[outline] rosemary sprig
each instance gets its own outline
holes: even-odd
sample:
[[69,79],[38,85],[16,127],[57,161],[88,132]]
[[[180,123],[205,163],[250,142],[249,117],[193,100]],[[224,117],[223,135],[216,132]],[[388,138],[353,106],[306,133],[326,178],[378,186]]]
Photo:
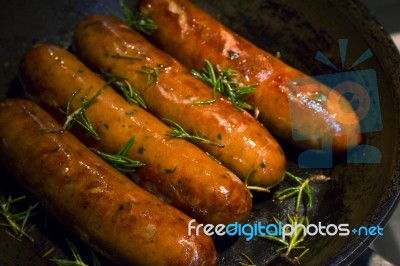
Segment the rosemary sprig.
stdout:
[[147,75],[147,80],[146,84],[144,88],[145,89],[152,85],[152,84],[158,80],[160,70],[161,70],[165,67],[162,65],[157,65],[156,67],[142,66],[142,68],[136,72],[141,73]]
[[164,118],[162,120],[171,126],[171,130],[167,131],[167,136],[170,136],[175,138],[184,139],[194,142],[198,142],[215,146],[222,148],[224,147],[224,145],[218,144],[200,136],[197,132],[198,131],[194,131],[194,135],[192,135],[185,131],[185,129],[179,125],[179,124],[172,120]]
[[122,0],[120,0],[119,4],[122,9],[124,18],[124,20],[129,26],[133,28],[137,31],[143,33],[147,35],[151,35],[154,31],[158,29],[158,27],[155,23],[150,17],[149,14],[146,14],[138,12],[133,12],[126,6]]
[[305,203],[305,207],[309,210],[312,206],[313,202],[313,197],[311,189],[309,184],[310,182],[310,178],[304,179],[294,175],[289,172],[286,172],[286,176],[290,178],[292,182],[293,182],[298,186],[295,186],[283,189],[276,192],[275,193],[276,198],[281,201],[291,197],[296,196],[295,211],[295,213],[298,213],[300,205],[300,204],[304,199]]
[[322,174],[317,175],[313,175],[305,179],[299,177],[287,171],[286,172],[286,177],[290,178],[290,181],[296,185],[291,187],[280,190],[275,192],[275,196],[278,200],[282,201],[288,198],[295,196],[296,198],[295,209],[295,213],[298,213],[301,202],[305,202],[305,206],[308,210],[312,207],[313,201],[313,197],[312,192],[310,187],[310,183],[322,183],[326,182],[330,180],[330,178]]
[[209,85],[212,89],[212,99],[208,100],[195,101],[195,104],[213,104],[216,100],[216,91],[227,97],[237,109],[242,110],[252,110],[255,108],[253,106],[247,103],[242,99],[244,95],[250,94],[254,92],[256,88],[257,84],[252,84],[244,86],[237,80],[237,71],[229,69],[220,70],[218,66],[214,67],[209,60],[205,60],[205,64],[201,71],[191,70],[192,75]]
[[68,116],[63,126],[62,130],[69,130],[73,126],[75,122],[85,129],[91,136],[97,140],[101,140],[99,136],[95,130],[86,113],[87,108],[91,106],[95,101],[98,96],[102,93],[102,90],[98,90],[96,94],[92,97],[88,99],[88,95],[90,91],[90,88],[81,101],[81,107],[71,113],[70,107],[72,102],[76,96],[82,89],[77,89],[70,97],[66,107],[66,111],[61,110],[61,112]]
[[34,243],[34,239],[26,232],[26,226],[28,218],[35,214],[31,212],[40,204],[38,203],[29,206],[26,210],[12,214],[11,207],[13,204],[21,201],[27,197],[21,196],[14,199],[10,194],[7,199],[0,197],[0,213],[5,219],[7,223],[0,223],[0,226],[4,226],[10,228],[14,234],[16,236],[20,238],[25,237]]
[[145,164],[125,156],[133,144],[135,140],[134,136],[128,140],[128,141],[121,149],[116,155],[111,155],[100,151],[96,149],[91,149],[104,160],[119,171],[123,173],[129,173],[133,172],[136,168],[144,166]]
[[197,78],[205,83],[211,87],[212,87],[212,99],[208,100],[205,100],[195,101],[195,104],[211,104],[215,102],[216,100],[216,93],[217,91],[221,92],[221,88],[220,87],[221,83],[221,79],[219,76],[217,79],[217,74],[216,74],[212,65],[207,59],[204,66],[202,69],[202,73],[195,70],[191,70],[192,75],[193,75]]
[[256,266],[256,265],[252,259],[246,254],[242,252],[241,251],[240,255],[245,258],[247,262],[246,263],[242,262],[239,264],[242,266]]
[[[298,213],[301,201],[305,202],[305,208],[310,209],[313,203],[312,192],[310,188],[310,182],[317,183],[321,183],[330,180],[330,178],[323,175],[313,175],[306,179],[301,178],[287,171],[285,176],[291,179],[289,180],[297,185],[275,192],[275,196],[281,201],[296,195],[296,202],[295,213],[293,216],[287,215],[287,220],[295,230],[289,237],[289,241],[278,236],[266,235],[260,235],[259,237],[276,242],[282,245],[281,247],[276,250],[282,258],[286,259],[288,262],[300,265],[300,259],[310,250],[303,245],[306,234],[303,231],[309,224],[308,216],[304,215],[299,218]],[[241,263],[241,265],[248,265],[253,266],[254,262],[245,254],[240,254],[251,264]],[[293,257],[289,257],[290,253],[295,250],[303,250],[299,255]],[[246,186],[252,171],[250,171],[245,181]],[[281,224],[280,220],[273,218],[277,225]],[[286,231],[287,235],[293,231]],[[302,226],[295,226],[297,225],[304,225]]]
[[101,266],[101,263],[98,257],[94,251],[92,250],[90,250],[92,261],[92,266]]
[[45,258],[51,255],[56,249],[54,246],[50,248],[44,252],[41,256],[43,258]]
[[120,59],[124,59],[139,60],[144,60],[142,59],[144,58],[139,55],[123,54],[114,54],[116,55],[112,55],[111,57]]
[[[54,258],[50,259],[49,260],[60,266],[90,266],[84,262],[80,255],[78,250],[74,244],[73,246],[73,243],[67,239],[66,238],[66,242],[70,251],[71,251],[73,257],[74,258],[70,260],[66,259],[58,259]],[[90,250],[91,258],[92,262],[91,266],[101,266],[100,260],[99,260],[97,256],[93,251],[94,250]]]
[[215,162],[221,165],[222,165],[222,162],[216,158],[216,157],[212,155],[208,152],[205,152],[207,156],[214,160]]
[[[295,226],[298,225],[304,225],[305,228],[309,225],[308,217],[304,216],[299,217],[296,215],[293,216],[287,215],[287,219],[291,226],[296,229],[293,234],[289,236],[289,240],[287,241],[277,236],[262,235],[258,237],[270,240],[278,243],[283,246],[279,248],[275,251],[280,252],[285,251],[284,256],[289,257],[290,253],[294,250],[304,250],[299,256],[294,256],[294,260],[298,265],[300,260],[309,250],[309,249],[300,244],[304,241],[305,235],[303,231],[305,229],[301,226]],[[274,218],[276,224],[282,223],[278,219]]]
[[145,102],[141,96],[139,91],[131,86],[131,85],[127,78],[120,76],[107,72],[103,72],[103,76],[106,80],[107,82],[105,86],[107,86],[111,85],[120,90],[125,99],[131,104],[136,104],[145,109],[147,109],[146,103]]
[[264,187],[256,186],[252,186],[248,185],[248,182],[251,175],[255,170],[256,169],[252,168],[247,175],[245,180],[244,183],[249,192],[251,197],[253,197],[253,193],[252,195],[251,191],[263,192],[267,192],[268,193],[271,191],[268,188]]
[[55,259],[53,258],[49,260],[60,266],[89,266],[88,264],[84,263],[76,247],[72,243],[72,242],[67,239],[66,241],[69,248],[73,256],[73,260],[59,259]]

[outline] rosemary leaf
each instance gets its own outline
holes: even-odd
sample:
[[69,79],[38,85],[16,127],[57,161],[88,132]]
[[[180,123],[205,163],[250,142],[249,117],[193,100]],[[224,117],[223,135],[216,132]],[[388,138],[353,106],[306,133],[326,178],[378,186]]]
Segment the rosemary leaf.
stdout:
[[41,256],[43,258],[45,258],[49,256],[54,252],[56,248],[54,246],[44,252]]
[[246,254],[242,252],[241,251],[240,255],[245,258],[248,263],[240,263],[241,266],[256,266],[256,265],[252,259]]
[[0,223],[0,226],[4,226],[11,229],[15,236],[20,237],[25,237],[34,243],[34,239],[26,232],[26,226],[28,218],[37,213],[32,213],[33,210],[38,207],[39,203],[34,204],[29,206],[26,210],[18,212],[13,213],[11,209],[12,205],[25,199],[27,197],[21,196],[14,199],[10,194],[7,199],[0,197],[0,215],[3,216],[7,223]]
[[168,136],[181,139],[185,139],[193,142],[197,142],[211,145],[216,146],[222,148],[224,147],[224,145],[216,143],[213,142],[207,139],[200,136],[197,132],[198,131],[194,131],[194,135],[192,135],[185,131],[185,129],[177,123],[172,120],[164,118],[162,120],[171,126],[171,130],[167,131],[167,136]]
[[268,193],[271,191],[268,188],[264,187],[256,186],[252,186],[248,185],[248,182],[251,175],[255,170],[256,169],[252,168],[247,175],[245,179],[244,183],[249,192],[251,197],[253,197],[253,193],[252,195],[251,191],[263,192],[267,192]]
[[94,103],[96,99],[102,92],[102,90],[98,90],[96,94],[92,97],[88,99],[88,96],[90,92],[90,88],[81,101],[81,107],[71,113],[71,104],[74,99],[81,89],[77,89],[70,97],[65,111],[59,110],[67,116],[67,117],[62,129],[63,130],[67,130],[71,129],[75,122],[79,124],[83,128],[96,140],[100,140],[100,138],[86,114],[86,110]]
[[162,65],[157,65],[156,67],[142,66],[142,68],[136,72],[141,73],[147,75],[147,81],[145,86],[144,89],[146,89],[158,80],[160,70],[161,70],[165,67]]
[[309,178],[305,179],[299,177],[289,172],[286,172],[286,177],[290,178],[291,182],[295,183],[295,186],[283,189],[275,192],[275,196],[278,200],[282,201],[289,198],[294,196],[296,197],[295,206],[295,213],[298,213],[300,206],[301,202],[305,201],[305,206],[308,210],[312,207],[313,201],[313,197],[311,189],[309,184],[310,180]]
[[[237,71],[230,69],[219,70],[218,66],[214,67],[209,60],[205,60],[205,64],[200,72],[195,70],[191,70],[192,75],[204,82],[212,88],[212,99],[208,100],[202,100],[193,102],[196,104],[213,104],[216,100],[216,91],[228,98],[236,108],[242,111],[245,110],[254,110],[255,108],[251,105],[244,101],[243,96],[254,93],[255,90],[258,85],[256,84],[252,84],[244,86],[237,80]],[[257,115],[257,112],[254,113]]]
[[84,263],[76,247],[67,239],[66,241],[69,248],[72,254],[73,258],[73,260],[57,259],[52,258],[52,259],[49,260],[60,266],[89,266],[88,264]]
[[140,60],[144,60],[142,59],[144,58],[139,55],[122,54],[121,54],[118,54],[110,56],[114,58],[125,59]]
[[141,96],[139,91],[131,86],[131,85],[127,78],[120,76],[107,72],[103,72],[103,77],[105,78],[107,82],[105,86],[107,86],[111,85],[120,90],[125,99],[131,104],[136,104],[145,109],[147,109],[146,103],[145,102]]
[[[276,236],[264,235],[258,237],[265,239],[278,243],[282,247],[277,248],[276,252],[284,252],[284,256],[288,258],[293,250],[304,250],[299,256],[295,256],[294,259],[298,264],[300,259],[309,249],[302,245],[300,245],[304,240],[305,236],[302,226],[295,226],[300,224],[306,227],[309,225],[308,217],[304,216],[299,217],[296,215],[291,216],[287,214],[287,221],[291,224],[292,228],[296,228],[296,230],[293,234],[289,236],[289,240],[287,241],[281,238]],[[276,224],[282,223],[274,217],[274,220]]]
[[127,157],[126,154],[134,143],[135,139],[136,138],[132,137],[128,141],[121,149],[116,155],[111,155],[100,151],[96,149],[90,149],[93,151],[98,155],[104,160],[119,171],[123,173],[129,173],[133,172],[136,168],[144,166],[145,164]]
[[124,20],[129,26],[133,28],[137,31],[143,33],[147,35],[151,35],[154,31],[158,29],[158,28],[154,21],[150,18],[149,14],[146,14],[138,12],[134,12],[126,6],[122,0],[120,0],[119,4],[122,9],[124,18]]

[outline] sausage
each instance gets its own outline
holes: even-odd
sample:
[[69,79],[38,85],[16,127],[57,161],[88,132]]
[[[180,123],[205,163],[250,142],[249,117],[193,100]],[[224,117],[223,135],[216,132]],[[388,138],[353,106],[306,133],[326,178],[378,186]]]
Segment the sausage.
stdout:
[[[157,24],[158,28],[150,38],[162,49],[166,51],[188,67],[199,70],[202,68],[206,59],[213,64],[217,64],[223,69],[228,67],[238,72],[238,78],[245,84],[258,84],[254,93],[245,98],[248,102],[259,109],[259,119],[270,131],[276,137],[305,149],[321,149],[321,141],[332,139],[332,148],[337,153],[345,152],[349,147],[357,145],[361,141],[359,119],[348,101],[337,92],[321,84],[313,82],[305,74],[290,66],[236,34],[188,1],[184,0],[141,0],[140,5],[140,11],[149,14],[151,19]],[[295,84],[301,80],[306,84]],[[291,110],[293,115],[291,120]]]
[[[262,124],[249,114],[238,110],[227,100],[218,94],[216,103],[205,105],[196,104],[196,101],[212,99],[212,94],[207,85],[192,76],[188,70],[170,56],[155,47],[137,32],[121,21],[112,17],[100,15],[92,15],[80,22],[75,30],[73,43],[78,56],[88,65],[97,71],[101,69],[125,77],[138,88],[148,106],[148,110],[158,117],[171,119],[179,124],[189,132],[194,131],[215,143],[223,145],[223,148],[213,145],[198,144],[200,147],[214,156],[243,180],[251,173],[248,184],[264,186],[272,186],[280,182],[284,176],[285,170],[285,156],[280,146]],[[161,67],[156,75],[143,75],[143,70],[155,67]],[[132,56],[137,58],[130,60],[122,57]],[[153,82],[149,83],[149,76]]]
[[[73,99],[70,104],[71,112],[81,107],[81,98],[87,94],[89,99],[100,90],[102,91],[93,104],[86,109],[86,114],[101,139],[96,141],[86,137],[82,133],[74,131],[86,145],[110,154],[116,154],[133,135],[136,141],[125,155],[146,165],[137,170],[134,178],[147,190],[157,195],[175,207],[201,222],[215,224],[228,224],[236,221],[241,222],[247,219],[252,207],[252,200],[246,187],[241,180],[230,171],[218,163],[199,148],[187,141],[170,137],[165,134],[170,128],[143,109],[135,105],[131,105],[109,86],[105,86],[106,82],[90,70],[71,53],[57,46],[44,44],[40,44],[28,50],[24,55],[20,65],[20,78],[26,89],[28,94],[32,97],[51,113],[60,114],[59,109],[65,110],[71,96],[78,88],[82,89]],[[65,122],[65,115],[59,119]]]
[[187,228],[190,218],[136,185],[126,177],[107,164],[88,149],[68,131],[61,133],[57,130],[60,126],[55,119],[32,101],[21,99],[9,99],[0,103],[0,155],[2,164],[15,176],[16,180],[35,197],[68,229],[97,250],[120,265],[214,265],[216,260],[216,251],[211,238],[203,234],[189,236]]

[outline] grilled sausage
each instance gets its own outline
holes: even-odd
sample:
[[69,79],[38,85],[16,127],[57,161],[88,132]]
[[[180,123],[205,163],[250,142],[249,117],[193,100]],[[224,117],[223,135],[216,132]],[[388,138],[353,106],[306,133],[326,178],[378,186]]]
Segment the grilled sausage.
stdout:
[[[70,102],[71,113],[82,106],[81,99],[84,95],[88,95],[88,100],[100,90],[103,91],[91,106],[86,109],[86,114],[101,139],[97,142],[78,133],[79,137],[87,146],[91,146],[110,154],[116,154],[133,135],[136,141],[125,155],[131,158],[147,164],[136,172],[139,184],[145,188],[199,221],[206,223],[217,224],[221,223],[226,224],[236,221],[244,221],[248,216],[251,210],[252,202],[246,187],[241,180],[230,171],[218,163],[196,146],[184,140],[168,137],[166,133],[169,127],[137,105],[131,105],[110,87],[106,86],[105,81],[91,71],[71,53],[57,46],[41,44],[34,47],[27,51],[23,57],[20,69],[20,76],[29,94],[42,104],[49,112],[57,114],[61,108],[65,110],[71,96],[78,88],[82,89]],[[60,119],[65,122],[65,116]]]
[[[360,142],[360,131],[358,118],[348,101],[337,92],[313,81],[303,73],[289,66],[270,54],[260,49],[253,44],[231,31],[187,0],[142,0],[140,4],[141,12],[148,13],[157,25],[158,29],[151,37],[158,46],[172,55],[188,67],[198,70],[202,68],[206,59],[213,64],[218,64],[222,69],[228,67],[238,72],[240,80],[245,84],[258,84],[255,92],[245,99],[260,110],[259,119],[271,132],[275,136],[283,139],[302,148],[309,149],[321,148],[321,140],[332,141],[332,149],[338,153],[343,152]],[[291,120],[291,110],[293,115]]]
[[[207,105],[196,104],[196,101],[211,99],[212,95],[207,85],[192,76],[188,70],[167,54],[151,45],[147,40],[124,23],[114,18],[100,15],[93,15],[83,20],[78,26],[74,35],[74,45],[78,55],[85,63],[97,70],[104,69],[117,75],[125,77],[140,91],[150,110],[155,116],[170,119],[178,123],[188,131],[194,131],[215,143],[223,145],[223,148],[212,145],[198,145],[215,157],[236,174],[243,179],[252,171],[249,184],[271,186],[282,180],[285,170],[285,157],[280,146],[260,122],[247,113],[237,110],[229,101],[218,95],[215,103]],[[143,74],[144,70],[148,71],[153,68],[150,74]],[[155,72],[154,67],[158,67],[157,76]],[[125,59],[130,56],[137,59]]]
[[203,234],[188,236],[188,225],[190,218],[139,187],[99,158],[68,132],[61,133],[57,130],[61,127],[48,113],[31,101],[19,99],[10,99],[0,103],[0,158],[5,167],[14,175],[18,182],[37,198],[62,224],[83,240],[120,265],[206,265],[215,264],[216,253],[212,239]]

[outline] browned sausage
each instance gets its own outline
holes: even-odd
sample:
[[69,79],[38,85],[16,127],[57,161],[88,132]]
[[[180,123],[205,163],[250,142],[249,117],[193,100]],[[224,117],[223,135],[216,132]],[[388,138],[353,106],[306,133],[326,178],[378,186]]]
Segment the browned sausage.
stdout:
[[[360,131],[358,117],[346,99],[336,92],[321,84],[317,86],[312,82],[301,85],[293,83],[290,89],[291,83],[299,79],[308,77],[305,74],[289,66],[270,54],[260,49],[248,41],[231,31],[187,0],[142,0],[140,4],[141,11],[148,13],[158,26],[158,30],[152,35],[152,39],[162,48],[190,68],[201,69],[207,59],[213,64],[218,64],[222,68],[228,67],[238,72],[240,80],[246,84],[258,84],[256,91],[247,98],[248,102],[259,109],[259,119],[274,135],[303,148],[309,149],[320,148],[322,139],[333,139],[332,143],[333,149],[337,152],[342,152],[360,142]],[[294,127],[297,140],[301,139],[305,141],[296,141],[291,134]],[[291,107],[294,115],[292,122],[290,111]]]
[[[88,117],[100,137],[99,141],[94,142],[89,138],[80,137],[88,147],[92,145],[102,151],[115,155],[133,135],[136,141],[126,155],[131,158],[147,164],[136,172],[139,182],[144,188],[161,197],[169,203],[202,222],[216,224],[221,223],[226,224],[236,221],[244,221],[250,213],[252,202],[246,187],[241,180],[194,145],[186,141],[169,137],[165,133],[170,129],[155,117],[136,105],[131,105],[110,87],[105,87],[105,81],[91,71],[73,55],[67,51],[56,46],[42,44],[32,48],[25,53],[21,63],[20,76],[28,92],[52,113],[60,114],[59,109],[65,110],[70,97],[78,88],[82,89],[71,102],[71,112],[81,107],[81,98],[88,93],[88,99],[102,89],[101,94],[86,111]],[[65,122],[65,115],[60,119]]]
[[[212,145],[200,145],[203,149],[209,152],[226,166],[243,179],[253,170],[249,183],[257,185],[273,186],[283,179],[285,168],[285,157],[278,143],[261,124],[248,113],[239,111],[227,100],[219,96],[216,103],[208,105],[199,105],[194,101],[207,100],[212,97],[209,88],[202,82],[193,77],[188,70],[167,54],[157,49],[138,33],[129,28],[125,23],[111,17],[99,15],[93,15],[80,22],[74,34],[74,44],[77,52],[83,61],[95,69],[104,69],[117,75],[126,77],[141,93],[152,113],[159,117],[173,120],[189,131],[193,130],[215,143],[223,144],[223,148]],[[162,66],[157,75],[149,76],[154,81],[148,85],[149,77],[141,72],[147,69]],[[131,59],[121,58],[131,56],[142,59]]]
[[14,175],[18,182],[37,198],[62,224],[83,240],[111,259],[122,265],[206,265],[215,264],[216,253],[212,239],[203,234],[188,236],[188,225],[190,218],[137,186],[127,178],[105,163],[68,132],[59,133],[60,125],[47,113],[31,101],[19,99],[10,99],[0,103],[0,156],[2,164]]

